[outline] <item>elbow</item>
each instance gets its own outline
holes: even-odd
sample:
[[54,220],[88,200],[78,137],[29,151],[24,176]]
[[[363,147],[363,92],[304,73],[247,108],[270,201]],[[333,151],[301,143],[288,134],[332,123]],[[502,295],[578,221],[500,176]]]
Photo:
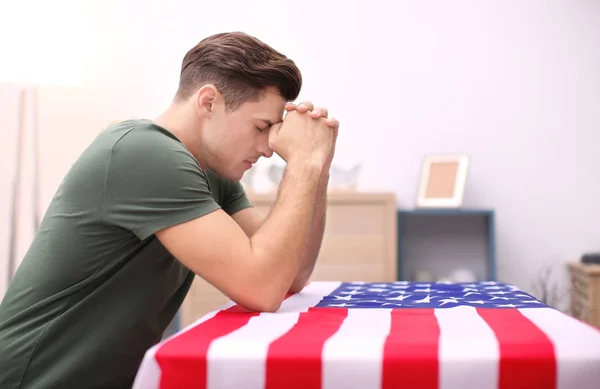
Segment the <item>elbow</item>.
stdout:
[[260,312],[273,313],[278,311],[283,301],[284,300],[278,301],[280,300],[272,300],[274,301],[263,302],[265,301],[256,304],[255,307],[255,311]]
[[238,303],[241,307],[247,310],[255,312],[268,312],[273,313],[277,311],[280,307],[283,301],[283,298],[275,298],[272,296],[259,296],[253,297],[247,296],[247,298],[241,299]]
[[271,282],[270,284],[257,282],[253,283],[250,283],[249,286],[238,291],[240,297],[234,301],[240,306],[245,309],[256,312],[276,312],[281,306],[286,296],[285,291],[281,291]]
[[299,293],[304,289],[305,283],[293,283],[288,292],[294,294]]
[[296,294],[296,293],[300,293],[308,283],[311,275],[311,273],[306,273],[304,274],[300,274],[296,277],[292,283],[292,284],[289,289],[289,293]]
[[[229,284],[232,292],[231,299],[240,306],[248,310],[258,312],[275,312],[279,310],[283,302],[290,291],[291,284],[296,284],[295,280],[289,279],[284,275],[288,272],[282,271],[274,271],[274,269],[266,269],[261,266],[246,266],[238,268],[234,277],[232,277]],[[305,283],[300,285],[300,291]]]

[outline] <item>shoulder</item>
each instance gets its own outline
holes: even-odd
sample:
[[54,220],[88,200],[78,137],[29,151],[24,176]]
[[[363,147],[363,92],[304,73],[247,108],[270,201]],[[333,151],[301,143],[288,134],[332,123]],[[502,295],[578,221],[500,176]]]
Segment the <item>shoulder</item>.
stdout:
[[198,162],[182,143],[172,134],[163,128],[148,121],[137,123],[120,125],[109,130],[113,143],[109,156],[108,166],[106,170],[106,188],[110,193],[119,192],[131,192],[136,195],[140,195],[144,192],[149,193],[161,193],[165,196],[169,195],[180,196],[182,192],[192,192],[198,190],[209,193],[205,172],[201,168]]
[[201,169],[199,163],[180,140],[169,131],[147,120],[124,122],[114,127],[109,130],[112,143],[110,154],[110,161],[111,169],[118,168],[127,170],[136,169],[136,173],[153,169],[173,171],[188,167],[200,173]]
[[120,123],[107,130],[113,142],[112,149],[113,153],[149,153],[157,157],[173,152],[178,155],[189,157],[193,158],[191,154],[177,137],[166,129],[155,124],[148,120],[133,120]]

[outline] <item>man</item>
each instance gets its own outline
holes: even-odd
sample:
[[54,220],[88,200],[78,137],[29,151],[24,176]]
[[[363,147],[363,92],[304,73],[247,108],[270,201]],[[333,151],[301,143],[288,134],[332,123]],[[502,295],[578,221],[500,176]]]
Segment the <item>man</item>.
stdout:
[[[260,311],[276,311],[287,292],[299,292],[311,274],[323,234],[326,187],[339,123],[327,117],[327,110],[306,103],[297,107],[287,102],[297,99],[301,85],[301,74],[292,61],[256,39],[240,32],[210,36],[189,51],[183,61],[179,88],[171,106],[155,120],[131,120],[106,128],[72,166],[54,197],[37,234],[0,306],[0,387],[4,389],[99,388],[130,388],[145,351],[159,340],[181,304],[196,273],[245,308]],[[273,207],[266,219],[251,206],[238,180],[261,157],[270,157],[274,151],[286,161],[286,169]]]

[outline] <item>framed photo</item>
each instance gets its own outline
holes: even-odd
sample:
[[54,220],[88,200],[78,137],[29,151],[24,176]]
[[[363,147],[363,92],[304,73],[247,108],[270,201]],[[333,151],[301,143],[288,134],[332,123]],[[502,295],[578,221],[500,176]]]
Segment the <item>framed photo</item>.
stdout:
[[469,156],[464,154],[458,154],[456,155],[430,155],[425,157],[423,161],[417,199],[417,207],[429,207],[433,208],[454,207],[458,207],[462,206],[467,176],[469,161]]

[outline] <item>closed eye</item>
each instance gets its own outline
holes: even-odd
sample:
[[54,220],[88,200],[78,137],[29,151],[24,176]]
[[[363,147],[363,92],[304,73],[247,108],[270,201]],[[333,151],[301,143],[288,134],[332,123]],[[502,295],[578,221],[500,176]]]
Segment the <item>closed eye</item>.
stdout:
[[267,130],[268,129],[257,127],[255,128],[261,132],[263,132]]

